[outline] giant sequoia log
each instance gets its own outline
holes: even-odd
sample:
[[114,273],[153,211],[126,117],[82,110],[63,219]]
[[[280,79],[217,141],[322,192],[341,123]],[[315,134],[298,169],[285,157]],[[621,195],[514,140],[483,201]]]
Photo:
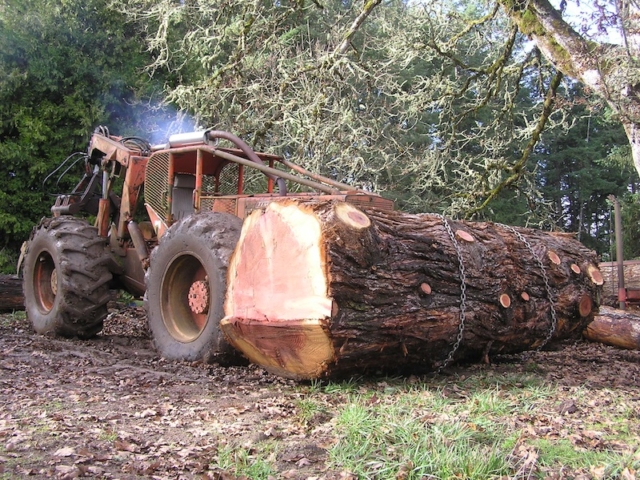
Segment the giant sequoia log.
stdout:
[[[571,237],[527,229],[514,229],[496,224],[447,221],[438,216],[371,210],[364,212],[343,202],[303,203],[288,201],[273,203],[264,210],[255,210],[245,221],[241,236],[229,266],[227,298],[221,327],[230,342],[251,360],[278,374],[299,380],[383,370],[423,370],[437,368],[448,356],[458,336],[462,316],[464,327],[454,359],[522,351],[542,345],[548,337],[554,340],[580,335],[597,310],[602,279],[593,253]],[[466,299],[462,299],[460,257],[462,261]],[[552,303],[558,322],[553,330]],[[536,258],[544,265],[544,274]]]

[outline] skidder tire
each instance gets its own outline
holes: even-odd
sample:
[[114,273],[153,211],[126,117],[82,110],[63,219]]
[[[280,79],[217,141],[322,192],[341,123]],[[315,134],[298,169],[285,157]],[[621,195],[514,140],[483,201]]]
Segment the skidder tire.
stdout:
[[97,230],[82,219],[62,216],[43,220],[34,230],[28,243],[23,265],[23,285],[26,313],[37,333],[44,334],[51,333],[67,337],[89,338],[97,334],[102,328],[104,320],[108,313],[107,304],[110,299],[109,283],[113,277],[108,268],[110,256],[106,248],[106,240],[98,236]]
[[152,253],[149,269],[146,274],[146,287],[145,305],[149,324],[156,348],[162,357],[173,360],[216,362],[225,364],[236,363],[241,357],[226,341],[218,325],[222,318],[226,288],[226,277],[229,259],[240,236],[242,221],[233,215],[215,212],[205,212],[192,215],[171,227],[162,238],[159,245]]

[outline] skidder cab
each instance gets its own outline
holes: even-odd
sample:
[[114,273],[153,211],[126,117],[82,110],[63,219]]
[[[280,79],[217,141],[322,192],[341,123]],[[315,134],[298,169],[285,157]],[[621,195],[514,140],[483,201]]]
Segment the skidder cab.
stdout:
[[[141,138],[111,136],[106,128],[100,127],[92,136],[85,160],[85,174],[71,193],[59,195],[51,209],[53,217],[41,220],[24,247],[19,267],[22,271],[27,314],[37,332],[88,338],[101,331],[113,288],[121,288],[136,296],[144,296],[149,324],[158,352],[168,359],[229,361],[235,354],[219,330],[225,296],[229,259],[239,239],[243,220],[253,210],[288,199],[323,200],[343,200],[355,205],[392,209],[394,203],[379,196],[310,172],[277,155],[255,152],[240,138],[227,132],[211,130],[171,136],[166,144],[153,146]],[[144,195],[144,210],[136,208]],[[95,223],[87,223],[86,216],[95,216]]]

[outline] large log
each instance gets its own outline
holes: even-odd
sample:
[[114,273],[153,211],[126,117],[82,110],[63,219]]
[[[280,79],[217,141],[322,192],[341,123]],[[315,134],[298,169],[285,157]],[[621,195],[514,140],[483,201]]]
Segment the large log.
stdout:
[[17,275],[0,275],[0,311],[24,310],[24,300],[22,286],[22,281]]
[[[384,370],[425,370],[437,368],[450,353],[458,335],[461,318],[461,272],[456,247],[457,243],[466,279],[464,330],[454,359],[483,357],[496,353],[512,353],[538,347],[546,341],[553,323],[548,292],[552,295],[557,321],[552,340],[579,336],[597,310],[602,281],[594,253],[569,236],[521,228],[516,230],[495,224],[449,221],[449,232],[441,216],[370,210],[365,213],[344,202],[302,203],[287,201],[270,204],[265,210],[256,210],[245,220],[241,237],[230,263],[225,314],[220,326],[230,342],[251,360],[278,374],[300,380]],[[541,260],[550,286],[546,289],[545,278],[533,253]]]
[[631,349],[640,350],[640,314],[628,311],[616,309],[608,307],[601,307],[599,313],[595,316],[593,321],[589,323],[583,333],[587,339],[627,349]]

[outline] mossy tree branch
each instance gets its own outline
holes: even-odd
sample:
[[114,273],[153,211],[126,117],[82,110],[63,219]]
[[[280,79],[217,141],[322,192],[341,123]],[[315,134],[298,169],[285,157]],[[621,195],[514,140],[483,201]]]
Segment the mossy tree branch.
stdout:
[[511,174],[492,189],[480,205],[468,211],[466,217],[470,218],[478,212],[486,208],[490,202],[498,196],[504,189],[513,185],[521,179],[524,172],[524,168],[540,137],[553,111],[553,107],[557,92],[563,77],[562,72],[557,71],[551,82],[544,101],[543,108],[535,128],[532,133],[530,139],[517,162],[507,170]]

